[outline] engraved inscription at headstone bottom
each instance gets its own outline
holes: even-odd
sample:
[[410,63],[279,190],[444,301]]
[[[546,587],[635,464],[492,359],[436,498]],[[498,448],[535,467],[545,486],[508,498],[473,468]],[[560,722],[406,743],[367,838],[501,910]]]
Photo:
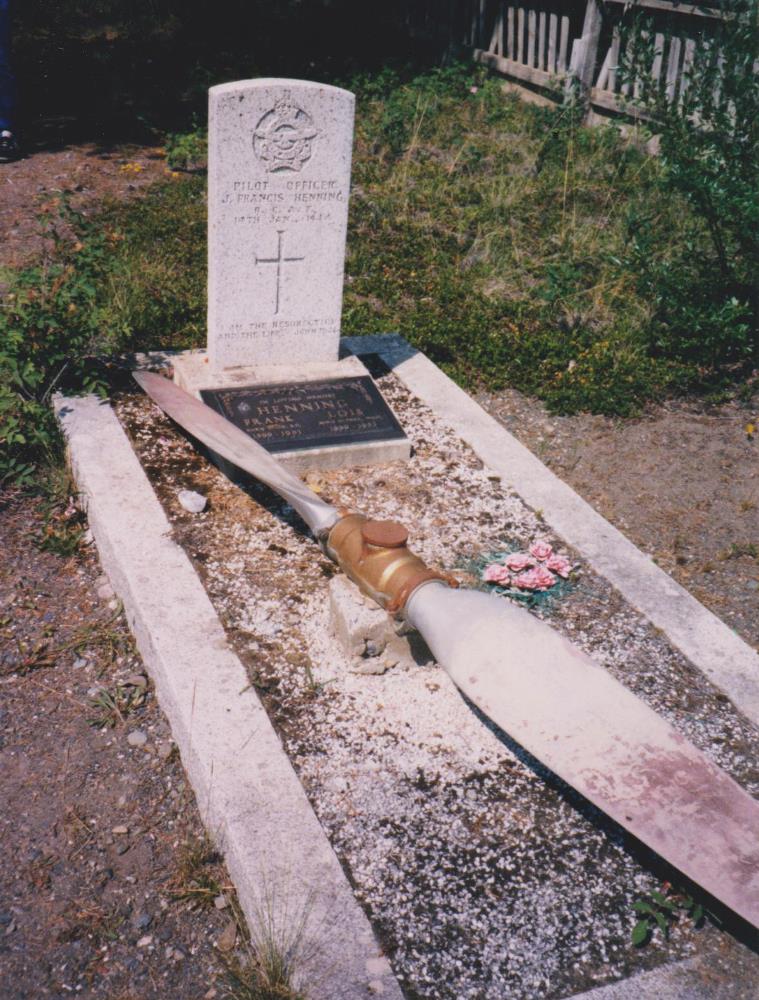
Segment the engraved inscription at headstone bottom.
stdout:
[[367,377],[328,379],[296,383],[260,385],[227,389],[206,389],[201,391],[202,399],[271,452],[291,451],[387,440],[405,440],[406,435],[371,378]]

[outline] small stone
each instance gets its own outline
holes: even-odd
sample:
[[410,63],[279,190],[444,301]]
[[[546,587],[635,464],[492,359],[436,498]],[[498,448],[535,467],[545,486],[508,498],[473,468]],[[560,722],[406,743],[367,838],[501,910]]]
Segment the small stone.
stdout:
[[144,674],[135,673],[127,676],[122,683],[126,686],[146,688],[148,683],[147,678]]
[[218,991],[214,988],[210,988],[204,995],[203,1000],[214,1000],[218,995]]
[[137,948],[143,948],[147,947],[152,944],[153,939],[152,935],[145,935],[137,941]]
[[375,994],[380,995],[384,993],[385,989],[384,985],[381,980],[373,980],[368,983],[368,987],[370,991]]
[[17,925],[14,919],[7,926],[5,931],[5,935],[8,936],[13,933],[17,929]]
[[13,921],[13,917],[12,913],[8,912],[0,912],[0,926],[7,926]]
[[86,667],[88,663],[86,659],[81,657],[77,657],[73,663],[73,668],[80,669]]
[[387,671],[388,667],[385,661],[374,658],[361,662],[350,671],[355,674],[366,675],[382,675]]
[[368,658],[379,656],[384,650],[386,645],[386,641],[380,641],[373,639],[368,639],[365,641],[364,656]]
[[388,961],[385,957],[381,956],[376,958],[371,958],[366,961],[367,974],[373,976],[389,975],[392,971]]
[[148,737],[143,731],[135,730],[128,734],[127,739],[128,744],[133,747],[138,748],[144,747],[147,742]]
[[759,590],[759,580],[749,580],[747,584],[747,589],[752,590],[750,591],[755,591]]
[[175,961],[179,961],[184,960],[185,956],[184,952],[177,948],[173,948],[172,956]]
[[157,752],[160,759],[166,761],[171,757],[174,750],[174,744],[170,741],[164,741],[159,747]]
[[97,595],[103,600],[109,600],[114,597],[115,593],[110,583],[107,582],[100,585],[97,589]]
[[214,898],[214,906],[219,910],[223,910],[228,906],[228,902],[225,896],[222,894]]
[[121,842],[116,849],[116,853],[120,856],[128,852],[130,848],[130,844],[127,842]]
[[133,921],[134,925],[137,930],[144,931],[150,927],[153,918],[151,914],[143,911],[136,915]]
[[206,509],[207,502],[206,498],[197,492],[188,490],[180,490],[177,495],[180,505],[186,510],[191,513],[197,514],[202,512]]
[[235,947],[237,936],[237,924],[233,921],[229,921],[217,940],[218,949],[224,952],[232,951]]
[[129,831],[127,825],[118,825],[112,828],[112,833],[115,835],[127,835]]

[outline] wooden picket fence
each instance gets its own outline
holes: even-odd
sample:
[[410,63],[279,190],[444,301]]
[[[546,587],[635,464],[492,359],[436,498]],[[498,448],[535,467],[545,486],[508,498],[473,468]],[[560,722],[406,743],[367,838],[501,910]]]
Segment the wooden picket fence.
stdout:
[[[639,93],[641,81],[634,85],[622,80],[619,71],[621,53],[620,17],[630,6],[629,0],[575,0],[566,4],[558,0],[527,0],[521,5],[502,0],[450,0],[446,3],[423,3],[424,23],[429,27],[434,21],[440,31],[442,8],[447,10],[450,33],[458,36],[476,59],[518,84],[552,97],[560,97],[567,85],[576,81],[585,96],[590,113],[645,117],[633,100]],[[666,0],[636,0],[634,6],[646,16],[646,34],[654,39],[655,55],[650,74],[673,101],[685,91],[698,44],[708,44],[708,22],[721,16],[717,0],[709,8]]]

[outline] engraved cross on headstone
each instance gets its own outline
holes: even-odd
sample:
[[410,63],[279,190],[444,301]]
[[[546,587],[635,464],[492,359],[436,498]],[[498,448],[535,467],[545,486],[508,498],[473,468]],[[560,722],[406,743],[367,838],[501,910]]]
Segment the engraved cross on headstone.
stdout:
[[274,313],[276,316],[279,312],[282,280],[282,265],[285,263],[303,261],[304,256],[294,257],[289,257],[283,256],[283,246],[285,231],[277,230],[278,236],[278,243],[277,256],[272,258],[261,258],[256,254],[255,264],[275,264],[277,268],[276,275],[276,287],[275,308]]

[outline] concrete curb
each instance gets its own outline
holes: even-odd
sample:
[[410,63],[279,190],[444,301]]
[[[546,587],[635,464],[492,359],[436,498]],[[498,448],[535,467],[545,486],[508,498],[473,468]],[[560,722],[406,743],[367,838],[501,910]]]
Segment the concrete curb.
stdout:
[[342,342],[358,356],[377,353],[411,391],[451,427],[474,450],[478,457],[529,505],[540,512],[546,523],[619,591],[628,602],[652,622],[689,661],[730,697],[735,707],[755,724],[759,726],[759,655],[733,631],[644,554],[486,412],[424,355],[414,350],[402,337],[393,334],[368,337],[347,338]]
[[709,965],[696,958],[678,962],[579,994],[574,995],[565,1000],[732,1000],[731,983],[715,987],[708,974]]
[[307,921],[299,976],[314,1000],[356,1000],[373,996],[402,1000],[400,989],[258,697],[250,687],[244,667],[227,643],[223,628],[187,556],[171,538],[171,527],[111,406],[94,398],[55,398],[55,409],[68,441],[72,469],[87,506],[89,520],[103,566],[125,608],[127,617],[180,751],[204,821],[223,852],[253,936],[272,918],[284,948],[292,942],[286,938],[306,915]]

